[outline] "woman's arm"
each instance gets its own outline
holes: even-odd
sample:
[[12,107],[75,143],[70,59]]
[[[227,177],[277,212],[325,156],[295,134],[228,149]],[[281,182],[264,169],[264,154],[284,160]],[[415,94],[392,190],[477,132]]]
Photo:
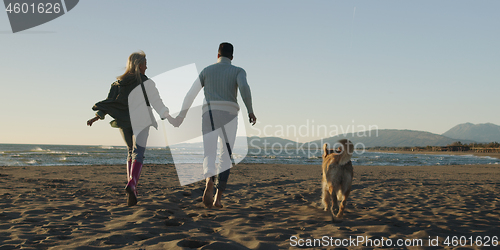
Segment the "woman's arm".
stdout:
[[168,107],[166,107],[161,98],[159,94],[159,92],[155,85],[155,82],[150,79],[144,82],[144,83],[146,91],[149,101],[152,106],[160,116],[163,120],[169,116],[169,111]]
[[93,123],[100,119],[100,117],[96,115],[94,118],[88,120],[87,123],[88,126],[92,126]]

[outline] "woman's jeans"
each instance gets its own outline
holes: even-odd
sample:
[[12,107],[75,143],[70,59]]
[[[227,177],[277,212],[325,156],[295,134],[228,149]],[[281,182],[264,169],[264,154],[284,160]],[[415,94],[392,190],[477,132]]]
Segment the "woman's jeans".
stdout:
[[120,131],[125,142],[127,146],[127,161],[132,160],[132,163],[134,160],[143,163],[144,158],[144,154],[149,133],[149,126],[143,130],[135,137],[133,133],[132,127],[129,128],[120,128]]

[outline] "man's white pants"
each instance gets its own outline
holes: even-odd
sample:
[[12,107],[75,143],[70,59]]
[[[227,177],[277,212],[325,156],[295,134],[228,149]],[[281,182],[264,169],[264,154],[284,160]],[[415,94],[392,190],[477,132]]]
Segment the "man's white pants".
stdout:
[[[219,182],[226,182],[229,175],[229,171],[226,173],[222,173],[231,168],[232,164],[230,156],[227,147],[223,130],[224,129],[232,152],[236,136],[238,119],[237,114],[232,114],[226,111],[214,110],[212,112],[212,117],[210,117],[210,112],[204,112],[202,119],[202,126],[204,151],[203,170],[205,179],[216,175],[221,175],[217,178]],[[216,161],[218,141],[220,142],[219,145],[220,154],[219,159],[219,166],[216,168]]]

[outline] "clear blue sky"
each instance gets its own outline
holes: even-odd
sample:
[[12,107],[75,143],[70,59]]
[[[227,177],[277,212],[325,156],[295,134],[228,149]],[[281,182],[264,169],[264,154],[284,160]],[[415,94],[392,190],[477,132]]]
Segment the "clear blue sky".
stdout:
[[[422,130],[440,134],[461,122],[500,124],[498,97],[500,90],[500,14],[500,1],[161,1],[85,0],[60,18],[29,30],[12,34],[6,12],[0,13],[1,87],[0,107],[2,112],[0,143],[123,145],[119,132],[108,125],[109,119],[90,128],[84,123],[95,114],[91,109],[94,103],[105,98],[111,83],[123,72],[127,56],[137,50],[145,50],[148,60],[147,75],[151,77],[194,62],[199,70],[215,62],[218,44],[224,41],[233,43],[235,50],[233,64],[245,68],[253,96],[254,110],[259,122],[253,129],[246,129],[251,135],[267,126],[269,134],[277,134],[271,129],[289,125],[299,126],[308,124],[343,127],[354,126],[358,130],[363,126],[376,125],[380,129],[401,129]],[[306,141],[317,138],[313,136],[296,138],[289,134],[288,138]],[[163,100],[168,107],[169,100]]]

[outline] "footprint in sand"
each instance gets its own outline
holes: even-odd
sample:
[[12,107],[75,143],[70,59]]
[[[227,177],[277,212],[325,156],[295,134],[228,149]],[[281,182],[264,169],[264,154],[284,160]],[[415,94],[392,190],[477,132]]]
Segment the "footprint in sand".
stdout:
[[166,220],[165,223],[165,225],[169,227],[173,227],[180,226],[184,224],[184,222],[176,220]]
[[181,247],[194,248],[199,248],[208,244],[208,242],[195,239],[193,239],[187,238],[189,239],[184,239],[178,242],[177,245]]
[[191,218],[197,217],[200,215],[197,213],[190,213],[186,215]]

